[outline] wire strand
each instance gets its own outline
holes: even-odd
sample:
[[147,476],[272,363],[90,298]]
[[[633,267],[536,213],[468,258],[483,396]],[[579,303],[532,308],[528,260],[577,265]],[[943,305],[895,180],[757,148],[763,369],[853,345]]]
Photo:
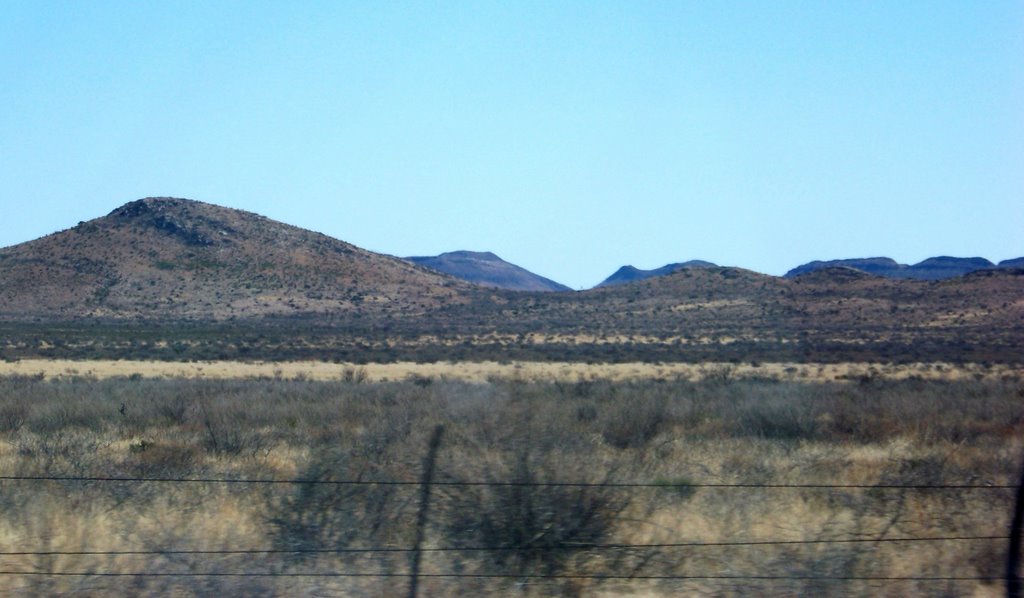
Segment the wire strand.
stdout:
[[[625,543],[591,544],[570,544],[555,546],[521,547],[509,546],[486,546],[421,548],[421,552],[453,552],[591,550],[610,550],[721,547],[754,547],[833,544],[878,543],[911,543],[928,542],[1008,540],[1008,536],[949,536],[902,538],[857,538],[837,539],[695,542],[631,544]],[[353,554],[376,553],[410,553],[414,548],[393,547],[367,548],[306,549],[210,549],[139,550],[13,551],[0,551],[0,556],[148,556],[171,555],[244,555],[267,554]]]
[[[781,483],[676,483],[652,482],[504,482],[482,481],[431,481],[432,486],[465,487],[557,487],[580,488],[659,488],[668,490],[691,489],[852,489],[885,490],[992,490],[1017,489],[1015,485],[1005,484],[825,484]],[[52,476],[0,475],[0,481],[112,482],[131,483],[199,483],[244,484],[296,484],[346,486],[376,485],[381,486],[420,486],[423,482],[398,480],[335,480],[313,479],[259,479],[237,478],[177,478],[98,476]]]
[[[615,575],[583,574],[485,574],[449,573],[420,573],[417,577],[426,578],[524,579],[578,579],[601,580],[690,580],[781,581],[785,580],[824,581],[875,581],[888,582],[921,581],[946,582],[953,581],[1000,581],[1002,577],[990,576],[841,576],[761,575]],[[0,571],[0,576],[21,575],[25,576],[126,577],[297,577],[324,578],[410,578],[412,573],[390,572],[369,573],[353,572],[191,572],[184,573],[164,572],[72,572],[8,571]]]

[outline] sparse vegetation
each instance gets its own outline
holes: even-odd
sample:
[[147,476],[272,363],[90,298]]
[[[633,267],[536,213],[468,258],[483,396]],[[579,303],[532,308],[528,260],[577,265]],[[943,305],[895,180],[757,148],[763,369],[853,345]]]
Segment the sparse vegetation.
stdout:
[[[843,578],[870,576],[1000,576],[1006,546],[998,540],[773,546],[597,549],[592,545],[784,540],[867,539],[1006,534],[1012,490],[945,491],[724,489],[700,487],[705,483],[1006,484],[1016,480],[1024,437],[1023,388],[1018,380],[959,381],[885,380],[810,383],[709,376],[705,381],[458,382],[442,379],[372,382],[353,368],[334,381],[40,378],[0,377],[0,471],[8,475],[127,477],[302,479],[297,485],[4,481],[0,535],[7,550],[43,551],[152,550],[156,555],[33,555],[0,557],[5,570],[96,573],[77,577],[1,577],[0,590],[48,594],[394,595],[405,592],[407,578],[99,577],[100,572],[196,573],[201,572],[327,573],[340,571],[403,575],[408,569],[408,553],[322,552],[412,546],[418,486],[330,485],[327,481],[416,482],[432,428],[445,425],[425,535],[425,547],[462,549],[423,553],[423,573],[508,574],[511,578],[424,578],[424,595],[504,593],[523,595],[833,594],[885,596],[999,594],[999,584],[970,581],[876,583]],[[813,576],[796,580],[653,580],[642,576],[716,574]],[[172,550],[258,550],[271,548],[292,553],[181,555]],[[635,580],[530,577],[550,575],[637,575]],[[542,485],[552,483],[652,483],[649,487]]]
[[736,268],[693,268],[628,284],[576,292],[516,292],[475,286],[393,257],[370,253],[334,239],[245,212],[183,199],[150,198],[129,203],[90,223],[0,251],[0,338],[7,342],[2,358],[319,360],[361,363],[398,361],[495,360],[626,362],[781,361],[823,362],[860,361],[1021,363],[1024,318],[1022,270],[1006,269],[940,281],[894,280],[830,269],[787,280]]

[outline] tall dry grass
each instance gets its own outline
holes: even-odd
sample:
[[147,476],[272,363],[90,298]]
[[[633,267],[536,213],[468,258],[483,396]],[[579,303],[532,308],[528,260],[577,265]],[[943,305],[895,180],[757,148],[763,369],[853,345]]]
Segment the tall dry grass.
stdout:
[[[176,478],[211,477],[415,482],[421,477],[428,438],[437,424],[445,429],[430,500],[424,547],[460,549],[424,552],[422,572],[481,575],[467,578],[428,577],[420,581],[421,594],[602,595],[998,595],[1000,584],[977,581],[865,581],[858,577],[999,577],[1006,543],[998,540],[893,543],[891,538],[1006,534],[1013,492],[869,489],[699,488],[700,483],[800,484],[1007,484],[1015,480],[1022,451],[1024,386],[1015,381],[879,381],[808,383],[733,378],[724,374],[701,381],[455,382],[421,377],[402,382],[370,383],[357,377],[337,381],[0,378],[0,473],[5,475]],[[5,551],[45,552],[134,550],[162,552],[148,555],[85,555],[45,554],[0,556],[0,570],[26,573],[0,575],[0,590],[9,595],[394,595],[406,592],[409,553],[317,552],[413,546],[420,494],[418,486],[299,484],[290,485],[35,481],[0,482],[0,546]],[[865,543],[593,549],[591,545],[832,539],[862,539]],[[545,482],[654,483],[654,488],[535,486]],[[175,554],[177,550],[266,550],[290,552],[201,555]],[[381,573],[381,577],[284,577],[280,574]],[[649,576],[734,576],[734,580],[656,580]],[[192,576],[204,572],[264,574],[239,577]],[[572,576],[635,576],[627,581]],[[108,578],[104,573],[160,574]]]

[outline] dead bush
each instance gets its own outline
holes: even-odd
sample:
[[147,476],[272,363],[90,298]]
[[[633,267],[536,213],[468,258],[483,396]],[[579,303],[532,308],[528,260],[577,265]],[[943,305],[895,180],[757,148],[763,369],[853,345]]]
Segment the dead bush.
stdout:
[[[501,467],[491,467],[484,479],[489,485],[443,487],[443,511],[439,525],[443,536],[453,547],[482,548],[483,558],[462,565],[480,567],[483,573],[519,575],[554,575],[571,571],[579,574],[591,568],[602,558],[589,547],[610,541],[624,514],[631,504],[631,494],[615,487],[557,485],[566,481],[567,473],[563,467],[532,457],[525,449]],[[591,482],[611,479],[613,473],[607,472],[597,477],[588,478]],[[637,563],[617,563],[611,566],[635,567]],[[623,558],[615,554],[612,559]]]
[[667,428],[670,422],[670,417],[667,407],[667,401],[661,397],[646,398],[632,396],[605,407],[605,416],[600,421],[602,437],[610,445],[618,449],[641,448],[645,446],[662,431]]

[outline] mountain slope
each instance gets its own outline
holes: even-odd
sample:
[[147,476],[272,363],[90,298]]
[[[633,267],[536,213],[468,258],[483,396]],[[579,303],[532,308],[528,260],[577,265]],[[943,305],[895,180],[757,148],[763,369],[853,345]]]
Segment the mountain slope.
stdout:
[[489,252],[455,251],[435,256],[426,256],[408,257],[404,259],[419,265],[451,275],[478,285],[511,290],[528,291],[570,291],[569,287],[540,276],[518,266],[505,261]]
[[[569,294],[522,294],[497,302],[476,302],[452,311],[451,318],[483,339],[494,333],[515,335],[515,354],[563,361],[573,355],[583,359],[671,361],[682,360],[793,360],[814,362],[898,360],[907,361],[1020,361],[1018,348],[1024,336],[1024,270],[990,269],[944,280],[928,281],[879,277],[850,268],[825,268],[789,280],[737,268],[687,268],[668,275]],[[510,346],[501,345],[498,355],[510,350]]]
[[[968,258],[960,258],[945,256],[940,256],[927,259],[917,264],[911,265],[901,264],[890,258],[881,257],[875,258],[830,260],[828,261],[814,261],[794,268],[785,274],[785,278],[792,278],[824,268],[841,267],[853,268],[867,273],[889,278],[923,280],[940,280],[960,276],[980,270],[995,268],[995,264],[986,259],[978,257]],[[999,267],[1012,267],[1012,260],[1008,260],[1007,266],[1000,265]]]
[[714,263],[701,260],[691,260],[686,262],[668,264],[659,268],[650,270],[644,270],[636,268],[630,265],[623,266],[610,276],[600,283],[596,288],[625,284],[654,277],[666,276],[684,268],[713,268],[717,267]]
[[0,316],[7,318],[75,318],[80,317],[221,319],[300,313],[352,313],[422,312],[447,303],[458,302],[467,285],[393,257],[376,254],[335,239],[246,212],[195,201],[172,198],[148,198],[129,203],[102,217],[36,240],[0,250]]
[[[343,242],[250,213],[187,200],[152,198],[133,202],[77,227],[0,251],[0,358],[40,355],[48,357],[223,358],[365,360],[514,359],[622,361],[793,360],[810,362],[861,361],[964,361],[1019,362],[1024,335],[1024,269],[988,268],[938,281],[879,277],[851,267],[822,267],[788,280],[737,268],[683,267],[669,274],[572,293],[529,292],[484,288],[397,258],[368,252]],[[935,259],[923,263],[934,271],[955,268],[960,260]]]
[[851,268],[874,275],[892,277],[898,277],[894,274],[908,267],[898,263],[893,259],[885,257],[877,257],[875,258],[862,258],[821,261],[814,261],[796,267],[787,272],[784,276],[790,278],[806,274],[817,270],[840,267]]
[[912,278],[924,280],[938,280],[960,276],[976,271],[988,269],[995,267],[993,263],[987,259],[978,257],[968,258],[960,258],[945,256],[940,256],[927,259],[908,268]]

